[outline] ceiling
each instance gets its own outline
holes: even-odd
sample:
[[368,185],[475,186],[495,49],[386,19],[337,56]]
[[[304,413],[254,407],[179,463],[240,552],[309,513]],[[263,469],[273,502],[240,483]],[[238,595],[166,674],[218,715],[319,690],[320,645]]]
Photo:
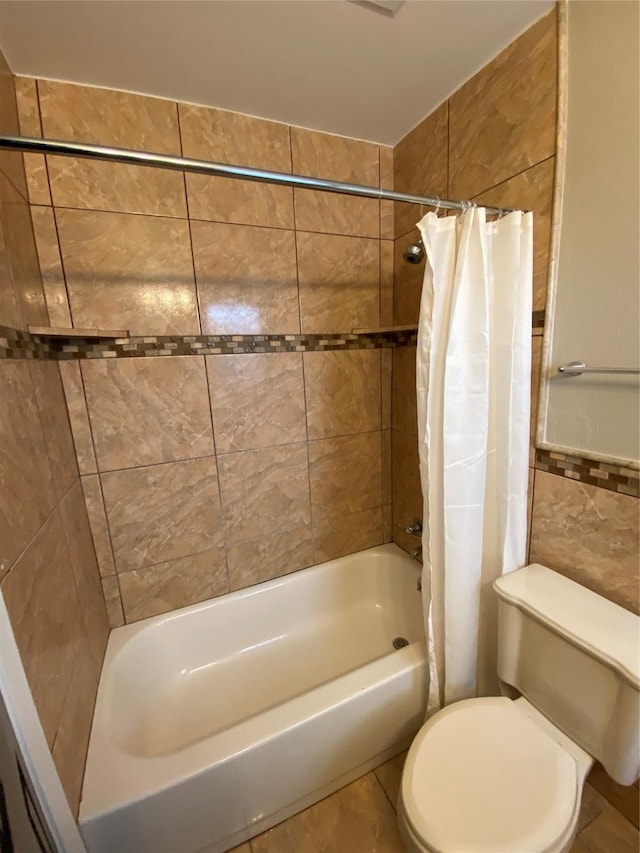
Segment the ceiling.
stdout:
[[343,0],[0,0],[0,44],[14,73],[113,88],[228,109],[300,126],[393,145],[483,65],[553,6],[553,0],[406,0],[393,16],[360,3]]

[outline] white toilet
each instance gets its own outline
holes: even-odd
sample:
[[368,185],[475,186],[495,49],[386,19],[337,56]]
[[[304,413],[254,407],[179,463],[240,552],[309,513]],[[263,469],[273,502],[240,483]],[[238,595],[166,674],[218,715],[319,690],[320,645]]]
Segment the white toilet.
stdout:
[[541,565],[531,565],[498,579],[493,586],[499,597],[499,639],[498,672],[505,696],[461,701],[440,710],[420,730],[409,751],[404,769],[398,805],[400,828],[406,848],[413,853],[566,853],[574,840],[584,781],[595,759],[599,760],[613,779],[624,785],[632,784],[640,773],[640,618]]

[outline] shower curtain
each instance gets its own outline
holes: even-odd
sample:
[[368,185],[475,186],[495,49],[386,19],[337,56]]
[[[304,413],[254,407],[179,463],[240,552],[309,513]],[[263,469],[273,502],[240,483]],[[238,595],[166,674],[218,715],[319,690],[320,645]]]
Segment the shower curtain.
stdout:
[[430,665],[430,687],[427,715],[455,700],[496,693],[497,611],[491,585],[498,576],[524,565],[526,556],[530,389],[532,286],[532,213],[514,212],[495,222],[487,222],[485,209],[472,207],[458,217],[441,217],[429,212],[419,223],[427,258],[420,310],[417,356],[417,387],[420,472],[424,504],[423,535],[423,596]]

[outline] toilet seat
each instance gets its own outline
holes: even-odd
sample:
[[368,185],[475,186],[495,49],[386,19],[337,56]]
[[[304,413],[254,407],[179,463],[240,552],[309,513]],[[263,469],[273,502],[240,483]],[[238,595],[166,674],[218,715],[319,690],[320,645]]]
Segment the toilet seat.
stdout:
[[401,811],[411,833],[426,849],[435,853],[552,853],[562,850],[573,829],[580,801],[581,787],[576,761],[563,746],[511,700],[500,697],[465,700],[443,709],[424,725],[414,741],[407,757],[401,788]]

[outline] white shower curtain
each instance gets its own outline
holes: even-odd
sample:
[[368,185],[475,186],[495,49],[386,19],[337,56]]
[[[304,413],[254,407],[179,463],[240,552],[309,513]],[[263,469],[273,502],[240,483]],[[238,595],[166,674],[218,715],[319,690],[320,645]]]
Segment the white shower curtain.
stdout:
[[516,212],[488,224],[484,208],[470,208],[459,217],[441,217],[429,212],[419,223],[427,258],[420,310],[417,357],[417,386],[420,471],[424,503],[423,538],[423,597],[430,658],[430,685],[428,714],[453,701],[496,692],[496,610],[491,585],[496,578],[525,564],[529,437],[532,287],[532,214]]

